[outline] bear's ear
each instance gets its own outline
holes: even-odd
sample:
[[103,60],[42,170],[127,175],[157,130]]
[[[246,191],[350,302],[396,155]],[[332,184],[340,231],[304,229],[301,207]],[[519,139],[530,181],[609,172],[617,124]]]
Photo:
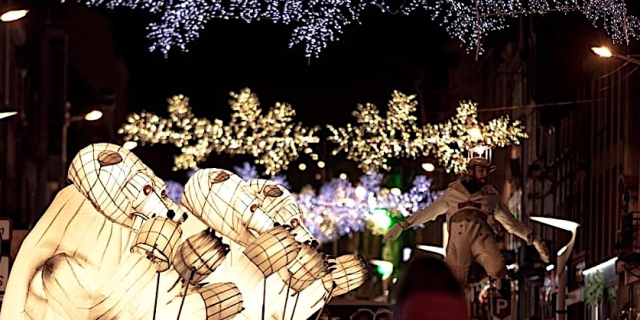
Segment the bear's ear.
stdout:
[[217,172],[213,172],[209,173],[209,180],[211,184],[214,184],[223,182],[229,179],[231,177],[230,176],[227,172],[221,171]]
[[274,185],[269,185],[265,187],[263,191],[263,194],[268,197],[278,197],[282,196],[283,192],[280,188]]
[[122,156],[118,153],[114,151],[106,150],[99,153],[98,158],[98,162],[99,162],[101,166],[111,166],[122,162],[123,160]]

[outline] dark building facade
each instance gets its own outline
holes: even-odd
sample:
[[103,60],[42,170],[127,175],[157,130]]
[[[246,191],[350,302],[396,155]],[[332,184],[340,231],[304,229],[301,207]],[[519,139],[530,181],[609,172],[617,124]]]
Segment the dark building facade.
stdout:
[[0,54],[2,77],[1,95],[2,99],[2,109],[19,111],[18,115],[0,121],[0,161],[3,165],[0,171],[0,215],[11,218],[15,229],[28,229],[43,212],[60,186],[66,173],[61,162],[62,136],[66,103],[71,104],[70,114],[76,119],[93,110],[103,111],[102,119],[92,122],[79,120],[69,123],[67,145],[67,159],[72,158],[77,151],[91,142],[104,141],[116,141],[115,129],[124,116],[125,108],[127,72],[124,65],[117,56],[113,43],[109,23],[95,11],[75,3],[62,4],[48,1],[35,1],[28,3],[17,3],[13,5],[29,8],[30,12],[26,17],[18,21],[0,24],[0,38],[3,44]]

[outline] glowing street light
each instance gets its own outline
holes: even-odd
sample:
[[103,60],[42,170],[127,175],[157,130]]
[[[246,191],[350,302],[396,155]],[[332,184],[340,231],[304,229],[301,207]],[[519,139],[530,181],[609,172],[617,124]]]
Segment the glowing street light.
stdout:
[[15,111],[12,111],[8,112],[0,112],[0,119],[2,119],[10,117],[17,114],[19,112]]
[[421,250],[433,253],[440,255],[444,257],[446,256],[446,248],[442,247],[427,245],[417,245],[417,248]]
[[613,57],[626,61],[639,65],[640,65],[640,60],[631,57],[626,55],[620,55],[613,52],[607,47],[605,46],[601,46],[599,47],[592,47],[591,50],[598,56],[602,58],[608,58]]
[[89,121],[94,121],[98,120],[102,118],[103,114],[101,111],[97,110],[94,110],[84,115],[84,120]]
[[567,276],[565,267],[574,245],[577,232],[579,225],[578,223],[572,221],[554,218],[532,216],[530,219],[547,225],[571,232],[572,236],[568,244],[561,248],[557,253],[557,266],[558,290],[556,304],[557,320],[566,320],[566,292]]
[[422,166],[423,169],[428,172],[433,172],[435,169],[435,167],[433,163],[427,162],[425,163],[423,163]]
[[604,58],[608,58],[613,56],[613,54],[608,47],[604,46],[599,46],[601,47],[592,47],[591,50],[597,55]]
[[137,147],[138,145],[139,144],[135,141],[126,141],[123,145],[124,148],[128,150],[131,150]]
[[28,14],[29,10],[23,9],[12,9],[14,10],[10,10],[6,11],[0,15],[0,21],[5,22],[11,22],[19,20],[23,18]]

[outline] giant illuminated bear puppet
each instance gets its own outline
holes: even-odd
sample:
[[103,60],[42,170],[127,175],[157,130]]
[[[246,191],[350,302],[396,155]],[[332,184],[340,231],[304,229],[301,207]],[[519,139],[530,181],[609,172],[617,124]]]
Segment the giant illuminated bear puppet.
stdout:
[[[71,163],[68,178],[72,184],[60,191],[50,206],[24,241],[14,262],[0,313],[2,320],[31,319],[173,319],[180,316],[191,319],[229,319],[284,318],[283,310],[289,318],[304,319],[320,308],[332,295],[354,289],[366,279],[367,264],[355,255],[332,258],[318,251],[307,230],[301,223],[301,212],[282,187],[266,181],[246,182],[230,172],[219,169],[200,169],[186,185],[182,204],[173,203],[166,195],[164,182],[159,178],[130,151],[113,144],[94,144],[80,151]],[[295,295],[296,305],[286,302]]]

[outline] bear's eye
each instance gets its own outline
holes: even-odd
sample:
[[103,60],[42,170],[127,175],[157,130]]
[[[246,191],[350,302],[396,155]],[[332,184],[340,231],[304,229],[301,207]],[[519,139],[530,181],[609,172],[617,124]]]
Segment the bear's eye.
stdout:
[[294,228],[296,228],[299,224],[299,220],[297,218],[293,218],[295,219],[292,219],[290,225]]
[[252,206],[251,204],[250,210],[252,213],[256,211],[258,207],[258,206],[257,204],[253,204]]
[[229,179],[230,177],[231,176],[227,173],[223,171],[219,172],[211,172],[209,175],[209,177],[211,184],[214,184],[223,182]]
[[153,190],[153,189],[151,185],[146,185],[143,187],[143,191],[145,195],[150,195]]
[[161,196],[163,199],[167,199],[168,196],[167,195],[166,190],[162,190],[161,195]]
[[264,191],[263,189],[263,194],[268,197],[278,197],[282,196],[283,193],[281,189],[276,186],[272,185],[265,187]]

